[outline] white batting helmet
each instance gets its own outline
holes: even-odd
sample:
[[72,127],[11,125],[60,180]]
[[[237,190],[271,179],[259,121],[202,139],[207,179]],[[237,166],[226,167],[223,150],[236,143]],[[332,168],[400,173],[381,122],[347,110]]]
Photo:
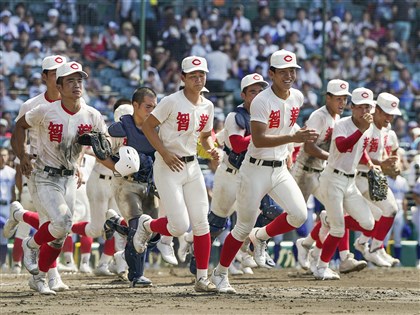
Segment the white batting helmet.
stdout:
[[138,171],[140,167],[140,161],[138,152],[132,147],[128,146],[123,146],[119,148],[119,155],[120,159],[119,160],[115,165],[115,170],[122,176],[127,176],[132,174]]
[[130,104],[121,104],[114,112],[114,121],[116,122],[120,121],[120,117],[124,115],[132,115],[134,111],[133,106]]

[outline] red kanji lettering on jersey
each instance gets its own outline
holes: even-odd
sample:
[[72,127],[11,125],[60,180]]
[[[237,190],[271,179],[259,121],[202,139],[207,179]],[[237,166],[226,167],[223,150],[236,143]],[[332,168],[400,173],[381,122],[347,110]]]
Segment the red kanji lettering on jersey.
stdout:
[[280,110],[276,111],[275,111],[272,110],[270,115],[269,118],[269,128],[279,128],[280,124]]
[[365,139],[364,137],[363,144],[363,149],[366,149],[369,143],[369,139],[367,136]]
[[331,139],[333,128],[329,127],[328,128],[326,131],[325,136],[323,141],[326,142],[330,141]]
[[128,142],[127,138],[125,137],[123,140],[123,145],[126,146]]
[[82,124],[78,126],[78,134],[81,135],[85,133],[91,132],[92,130],[92,125],[84,124]]
[[370,142],[370,145],[369,152],[377,152],[378,150],[379,143],[379,139],[377,138],[372,138]]
[[384,144],[385,150],[388,156],[391,154],[392,150],[392,146],[389,144],[388,143],[388,135],[385,135],[384,138]]
[[54,142],[55,141],[59,143],[61,143],[62,140],[63,124],[55,124],[52,122],[51,121],[48,127],[49,132],[50,142]]
[[290,122],[289,127],[292,127],[296,122],[299,115],[300,110],[299,107],[293,107],[291,110]]
[[201,115],[200,116],[199,129],[196,131],[201,132],[203,130],[209,118],[209,115],[203,114]]
[[184,114],[180,112],[178,112],[177,119],[178,127],[178,131],[183,131],[181,130],[187,131],[189,126],[190,118],[190,114],[188,113]]

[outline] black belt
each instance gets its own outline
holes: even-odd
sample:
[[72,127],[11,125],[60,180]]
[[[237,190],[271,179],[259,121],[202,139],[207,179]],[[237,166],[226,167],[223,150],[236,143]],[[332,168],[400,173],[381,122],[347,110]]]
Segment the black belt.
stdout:
[[192,156],[188,156],[180,157],[179,158],[182,162],[187,163],[191,162],[195,160],[195,156],[193,154]]
[[366,177],[367,179],[368,175],[366,172],[360,172],[360,170],[357,174],[363,177]]
[[5,206],[9,204],[9,202],[5,200],[0,200],[0,205]]
[[270,161],[268,160],[264,160],[256,159],[252,157],[250,157],[249,161],[253,164],[261,165],[263,166],[267,166],[275,168],[275,167],[279,167],[283,166],[284,162],[285,161],[278,161],[274,160]]
[[320,170],[312,168],[305,166],[303,166],[303,170],[309,172],[314,172],[319,173],[323,171],[321,170]]
[[45,166],[44,169],[44,171],[49,173],[49,175],[55,175],[66,176],[70,176],[74,175],[74,170],[69,170],[64,168],[60,169],[47,166]]
[[28,185],[29,184],[25,183],[24,182],[23,187],[28,186]]
[[100,179],[104,179],[111,180],[112,178],[112,176],[109,176],[101,174],[99,176]]
[[347,174],[343,172],[336,169],[335,168],[333,172],[337,174],[345,176],[349,178],[352,178],[356,175],[354,174]]
[[235,174],[239,171],[238,170],[227,167],[226,172],[230,173]]

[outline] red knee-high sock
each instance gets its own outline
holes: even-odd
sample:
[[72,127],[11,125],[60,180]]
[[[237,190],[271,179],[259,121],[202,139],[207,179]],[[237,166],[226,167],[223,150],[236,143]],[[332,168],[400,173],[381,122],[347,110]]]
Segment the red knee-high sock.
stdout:
[[73,233],[78,234],[82,236],[87,236],[85,231],[86,227],[86,225],[90,222],[79,222],[74,224],[73,223],[71,230]]
[[50,266],[50,269],[56,268],[57,266],[57,260],[54,260]]
[[41,245],[39,255],[39,260],[38,264],[40,272],[48,272],[48,271],[50,267],[54,262],[60,254],[61,250],[61,248],[55,248],[45,243]]
[[28,211],[23,214],[23,221],[28,224],[32,227],[37,230],[39,229],[39,216],[37,212]]
[[68,235],[66,238],[62,248],[62,252],[64,253],[65,252],[73,252],[73,241],[72,236]]
[[154,232],[162,234],[160,235],[171,236],[171,234],[168,230],[167,227],[168,221],[167,217],[160,217],[162,218],[154,219],[150,224],[150,229]]
[[48,221],[43,224],[35,234],[34,237],[35,242],[39,245],[50,242],[56,239],[55,237],[51,235],[48,228],[50,224],[50,222]]
[[93,238],[86,236],[81,236],[80,241],[81,244],[80,249],[81,254],[90,253],[91,251],[93,240]]
[[13,261],[15,262],[19,262],[22,260],[23,256],[22,242],[23,240],[15,237],[12,254]]
[[350,250],[349,249],[349,235],[350,237],[349,229],[345,229],[345,231],[344,235],[341,239],[338,245],[339,252],[340,251]]
[[394,217],[387,217],[381,216],[380,220],[375,225],[374,231],[371,235],[376,239],[380,241],[383,241],[388,233],[392,226],[394,221]]
[[241,247],[243,243],[243,242],[237,240],[233,237],[231,233],[229,233],[225,240],[222,250],[220,254],[220,265],[224,267],[229,267],[235,256]]
[[291,231],[297,228],[291,225],[287,222],[287,218],[288,214],[287,213],[283,213],[266,226],[266,233],[271,237],[272,237],[279,234],[283,234]]
[[320,240],[319,239],[319,232],[322,225],[320,221],[319,220],[313,228],[310,234],[313,240],[314,239],[316,241]]
[[360,224],[352,217],[348,215],[346,215],[345,218],[345,227],[348,228],[353,231],[359,231],[363,233],[365,235],[369,237],[371,236],[373,231],[366,230],[360,226]]
[[319,238],[316,240],[315,246],[320,249],[323,247],[323,244]]
[[200,236],[195,236],[195,234],[193,238],[194,240],[194,254],[196,259],[196,263],[197,269],[208,269],[209,260],[210,256],[211,244],[211,240],[210,233]]
[[324,262],[329,263],[333,256],[341,239],[341,238],[333,236],[329,234],[325,240],[323,244],[321,255],[320,259]]
[[104,244],[103,253],[108,256],[113,256],[115,252],[115,238],[113,237],[110,239],[106,240]]

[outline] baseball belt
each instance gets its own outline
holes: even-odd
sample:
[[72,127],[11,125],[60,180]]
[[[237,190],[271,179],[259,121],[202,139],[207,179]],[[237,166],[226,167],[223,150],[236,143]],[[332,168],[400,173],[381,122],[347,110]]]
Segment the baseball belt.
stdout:
[[112,176],[102,175],[104,174],[99,174],[99,178],[102,179],[111,180],[112,178]]
[[188,156],[180,157],[179,158],[182,162],[187,163],[191,162],[195,160],[195,156],[193,154],[192,156]]
[[354,178],[355,176],[355,174],[347,174],[339,170],[335,169],[332,171],[337,174],[342,175],[349,178]]
[[360,171],[356,174],[363,177],[366,177],[367,179],[368,176],[366,172],[362,172]]
[[305,166],[303,166],[303,170],[309,172],[314,172],[319,173],[323,171],[321,170],[317,170],[319,169],[312,168]]
[[252,157],[250,157],[249,162],[253,164],[259,165],[272,167],[274,168],[284,166],[282,165],[286,162],[285,161],[267,160],[256,159]]
[[226,172],[230,173],[235,174],[239,171],[238,170],[231,168],[227,167]]
[[70,170],[63,168],[57,169],[59,168],[54,168],[49,166],[45,166],[44,169],[44,171],[49,173],[49,175],[69,176],[75,175],[74,174],[74,170]]

